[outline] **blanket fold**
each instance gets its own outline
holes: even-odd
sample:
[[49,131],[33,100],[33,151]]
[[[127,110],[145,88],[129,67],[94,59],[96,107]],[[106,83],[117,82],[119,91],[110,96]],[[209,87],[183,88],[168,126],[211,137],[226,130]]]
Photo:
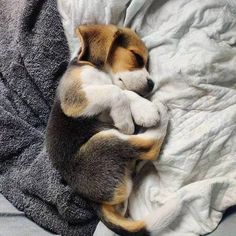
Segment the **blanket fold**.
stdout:
[[19,209],[25,212],[27,216],[43,227],[60,235],[92,235],[97,222],[96,216],[87,201],[77,195],[64,183],[59,174],[51,165],[43,148],[44,133],[58,80],[66,68],[69,60],[69,51],[63,29],[57,9],[56,1],[48,0],[0,0],[0,92],[0,192]]

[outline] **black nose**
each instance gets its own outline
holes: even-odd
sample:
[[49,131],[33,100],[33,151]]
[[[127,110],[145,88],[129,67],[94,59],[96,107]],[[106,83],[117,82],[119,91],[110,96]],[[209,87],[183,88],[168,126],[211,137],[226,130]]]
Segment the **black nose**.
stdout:
[[150,79],[147,79],[147,82],[149,91],[151,91],[152,90],[154,86],[154,82]]

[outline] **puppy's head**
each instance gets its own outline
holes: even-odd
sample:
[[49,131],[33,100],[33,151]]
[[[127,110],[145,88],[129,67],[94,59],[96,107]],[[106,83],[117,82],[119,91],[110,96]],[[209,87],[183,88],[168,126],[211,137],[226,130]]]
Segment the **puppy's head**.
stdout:
[[78,57],[78,61],[88,61],[97,67],[104,70],[108,71],[111,75],[113,83],[123,89],[133,91],[143,96],[144,96],[151,92],[154,86],[154,82],[150,79],[149,74],[146,69],[148,57],[148,52],[144,44],[134,31],[127,28],[119,28],[113,25],[84,25],[77,28],[76,32],[81,42],[81,48]]
[[146,95],[151,92],[154,86],[154,82],[150,78],[146,68],[147,64],[148,57],[148,53],[147,49],[144,44],[135,32],[127,28],[119,28],[119,35],[114,43],[109,55],[108,62],[110,66],[113,77],[113,83],[122,88],[123,89],[134,91],[141,95]]

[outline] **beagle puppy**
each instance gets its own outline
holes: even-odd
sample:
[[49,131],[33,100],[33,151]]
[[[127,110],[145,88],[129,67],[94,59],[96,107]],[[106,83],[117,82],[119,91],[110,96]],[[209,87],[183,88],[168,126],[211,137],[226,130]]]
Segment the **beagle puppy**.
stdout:
[[[136,221],[126,218],[117,210],[117,206],[125,202],[129,196],[132,188],[132,174],[136,160],[156,160],[164,138],[167,125],[166,110],[142,97],[147,95],[153,90],[154,84],[145,68],[148,58],[148,52],[144,44],[134,32],[127,28],[120,28],[113,25],[85,25],[77,28],[76,32],[81,42],[81,48],[77,58],[72,61],[59,83],[47,127],[46,138],[46,147],[50,158],[55,167],[59,170],[66,182],[78,193],[93,202],[94,207],[102,221],[111,229],[121,235],[148,235],[148,220],[143,219]],[[144,127],[152,127],[141,133],[134,135],[135,124]],[[159,122],[159,112],[162,108],[161,122]]]

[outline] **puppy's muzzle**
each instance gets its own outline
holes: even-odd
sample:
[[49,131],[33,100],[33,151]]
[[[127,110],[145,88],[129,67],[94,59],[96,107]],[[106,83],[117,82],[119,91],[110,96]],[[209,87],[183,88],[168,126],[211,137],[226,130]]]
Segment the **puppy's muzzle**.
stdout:
[[132,90],[134,91],[140,95],[143,96],[147,96],[153,89],[155,84],[154,81],[149,78],[148,77],[143,87],[138,90]]

